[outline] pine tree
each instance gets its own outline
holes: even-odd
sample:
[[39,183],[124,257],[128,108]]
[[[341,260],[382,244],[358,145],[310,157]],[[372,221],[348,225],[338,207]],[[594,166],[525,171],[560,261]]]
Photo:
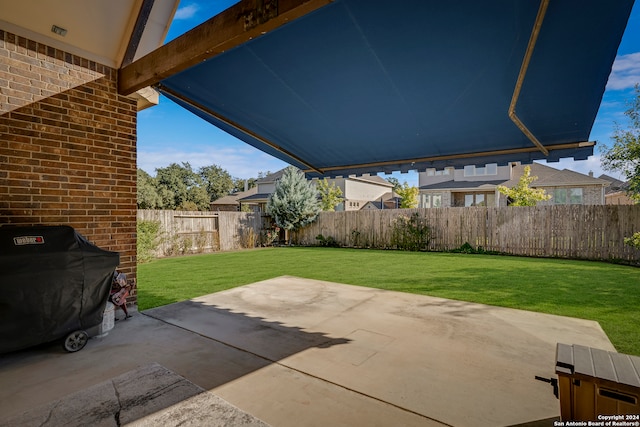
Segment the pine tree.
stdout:
[[314,221],[320,211],[317,189],[310,182],[305,179],[304,174],[294,167],[290,166],[285,169],[281,178],[277,181],[274,193],[271,194],[267,203],[266,211],[273,219],[276,225],[289,231],[294,231]]

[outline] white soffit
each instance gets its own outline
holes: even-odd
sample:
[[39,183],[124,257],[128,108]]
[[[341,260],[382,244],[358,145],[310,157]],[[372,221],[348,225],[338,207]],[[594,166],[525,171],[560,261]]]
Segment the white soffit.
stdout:
[[[36,0],[0,0],[0,28],[18,35],[114,68],[119,68],[131,37],[143,0],[115,0],[103,1],[69,0],[48,1]],[[155,3],[141,40],[136,58],[145,54],[162,45],[179,0],[162,0]],[[51,31],[53,25],[66,29],[66,36],[60,36]]]

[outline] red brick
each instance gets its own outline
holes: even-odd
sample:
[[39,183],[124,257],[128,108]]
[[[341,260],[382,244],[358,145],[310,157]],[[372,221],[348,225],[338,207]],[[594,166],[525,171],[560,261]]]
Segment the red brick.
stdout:
[[20,212],[9,210],[8,214],[0,212],[3,215],[0,215],[0,222],[15,225],[30,225],[43,224],[39,217],[35,217],[30,215],[31,211]]
[[[39,180],[39,175],[34,173],[28,172],[23,172],[16,169],[18,168],[13,168],[9,170],[9,175],[11,179],[16,180],[23,180],[27,182],[33,182]],[[11,164],[9,164],[8,167],[11,167]],[[11,185],[11,182],[8,184]]]
[[64,141],[64,142],[68,141],[68,136],[64,134],[57,132],[47,132],[49,128],[45,127],[41,127],[39,130],[41,131],[42,139],[45,140],[50,141],[47,143],[51,143],[51,141]]
[[44,103],[40,105],[41,110],[57,113],[63,115],[67,115],[69,111],[69,109],[53,105],[49,105]]
[[[11,161],[17,167],[13,169],[15,170],[28,171],[32,171],[32,167],[40,165],[40,161],[41,160],[29,158],[13,157],[12,156]],[[30,168],[28,169],[21,169],[21,166],[26,166]],[[7,156],[7,161],[8,163],[9,159]]]
[[[31,199],[35,202],[44,202],[49,204],[53,204],[57,202],[61,199],[59,195],[51,195],[37,194],[33,194]],[[65,207],[67,207],[66,204]]]
[[[19,179],[7,179],[5,182],[8,188],[9,187],[14,192],[18,189],[27,188],[27,189],[31,187],[31,183],[34,181],[30,179],[21,179],[17,178]],[[9,176],[11,176],[11,173],[9,173]]]
[[68,154],[68,150],[61,148],[60,144],[50,143],[45,146],[41,146],[41,151],[47,153],[53,153],[57,154],[62,155]]
[[[62,189],[42,188],[40,190],[41,195],[61,196],[65,196],[68,195],[68,190]],[[61,197],[57,197],[57,201],[61,199]],[[68,203],[64,203],[65,207],[69,204]]]
[[79,141],[76,143],[72,142],[66,143],[64,143],[60,146],[63,148],[71,151],[71,150],[79,152],[86,151],[87,151],[87,146],[85,143],[84,145]]
[[30,201],[17,201],[9,199],[8,200],[11,204],[11,208],[16,209],[22,210],[27,209],[33,209],[39,207],[39,203]]
[[34,151],[40,151],[38,150],[33,150],[30,139],[25,139],[23,137],[21,141],[10,141],[8,145],[9,149],[22,151],[24,153]]
[[[45,182],[41,181],[38,183],[38,187],[42,189],[46,188],[51,189],[60,189],[62,188],[61,183],[57,182]],[[69,194],[67,193],[65,189],[65,193]]]

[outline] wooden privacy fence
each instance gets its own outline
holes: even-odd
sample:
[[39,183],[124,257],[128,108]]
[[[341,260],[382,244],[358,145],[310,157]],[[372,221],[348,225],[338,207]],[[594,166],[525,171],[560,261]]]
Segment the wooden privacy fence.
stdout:
[[[313,224],[292,234],[293,243],[300,245],[318,245],[317,236],[332,237],[340,246],[374,248],[391,248],[394,223],[399,216],[409,217],[416,214],[425,219],[431,230],[430,250],[445,251],[458,248],[467,242],[475,248],[517,255],[602,260],[617,260],[640,264],[640,251],[624,244],[624,238],[640,230],[640,205],[570,205],[565,206],[513,207],[488,208],[482,207],[462,208],[371,210],[339,212],[322,212]],[[138,219],[158,221],[161,225],[161,236],[156,255],[161,256],[252,248],[261,245],[261,231],[269,227],[270,219],[258,213],[230,212],[194,212],[158,210],[138,210]]]
[[183,254],[233,250],[257,246],[263,220],[261,214],[238,212],[211,212],[189,211],[155,210],[138,210],[137,215],[138,220],[156,221],[160,223],[160,234],[155,256],[166,256]]
[[304,245],[318,245],[317,236],[332,237],[342,246],[352,246],[378,248],[392,248],[392,235],[395,219],[399,216],[409,216],[416,214],[425,219],[431,229],[430,250],[444,251],[458,248],[467,242],[475,248],[480,247],[486,250],[526,256],[572,258],[602,260],[621,260],[636,263],[640,260],[640,251],[624,244],[624,238],[640,230],[640,205],[569,205],[564,206],[514,207],[488,208],[483,207],[459,208],[378,210],[335,212],[322,212],[313,224],[293,234],[294,243]]

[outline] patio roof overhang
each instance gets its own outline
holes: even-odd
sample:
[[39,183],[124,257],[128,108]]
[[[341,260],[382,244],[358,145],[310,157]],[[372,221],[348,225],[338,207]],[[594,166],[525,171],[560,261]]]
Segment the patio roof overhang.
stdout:
[[121,93],[152,83],[167,97],[216,126],[259,149],[306,171],[310,177],[401,171],[485,163],[530,162],[537,159],[556,161],[567,156],[579,160],[592,155],[595,143],[588,140],[634,0],[566,0],[518,1],[510,0],[460,1],[406,0],[397,3],[375,0],[288,0],[256,2],[245,0],[144,58],[121,70]]

